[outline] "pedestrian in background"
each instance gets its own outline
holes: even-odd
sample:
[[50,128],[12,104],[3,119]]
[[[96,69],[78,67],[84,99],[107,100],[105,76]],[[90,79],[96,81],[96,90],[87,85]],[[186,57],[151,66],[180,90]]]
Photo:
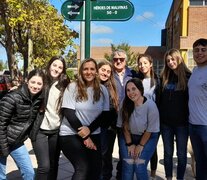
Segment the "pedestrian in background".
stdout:
[[[137,61],[138,69],[138,76],[142,81],[144,89],[144,96],[147,98],[151,99],[158,104],[160,89],[160,80],[156,73],[154,72],[153,65],[153,60],[151,56],[146,54],[140,54],[138,57]],[[155,179],[156,175],[157,166],[158,160],[157,149],[155,149],[155,151],[150,161],[151,177],[152,180]]]
[[34,180],[34,170],[30,159],[29,154],[23,142],[27,139],[29,131],[35,119],[42,101],[43,100],[42,91],[44,83],[44,74],[41,70],[35,69],[29,73],[27,78],[27,82],[18,88],[8,93],[1,99],[0,104],[0,180],[6,180],[6,164],[7,156],[11,155],[21,172],[22,178],[25,180]]
[[113,73],[113,69],[112,65],[109,61],[103,60],[98,63],[98,72],[101,83],[102,84],[107,88],[109,94],[110,104],[109,119],[107,119],[103,120],[108,122],[106,125],[101,127],[101,142],[102,162],[102,175],[101,179],[104,180],[110,180],[112,176],[113,166],[113,156],[112,158],[114,144],[116,136],[116,125],[117,121],[118,101],[118,96],[115,82]]
[[59,137],[59,129],[62,118],[60,114],[60,109],[62,102],[62,97],[65,89],[69,82],[66,73],[66,66],[64,58],[60,56],[55,56],[50,59],[46,68],[46,79],[47,77],[46,85],[45,98],[40,111],[35,122],[31,132],[30,137],[37,161],[37,168],[35,180],[56,180],[58,173],[58,164],[60,152],[58,137]]
[[7,92],[11,89],[12,85],[11,78],[9,76],[5,75],[1,75],[0,78],[0,98],[1,100],[6,93],[7,95]]
[[95,60],[91,58],[83,60],[80,66],[78,79],[75,81],[69,84],[64,93],[63,99],[62,110],[64,117],[60,129],[60,146],[63,153],[66,157],[72,164],[74,168],[74,173],[72,177],[73,180],[96,180],[100,179],[101,171],[101,164],[102,160],[101,155],[101,142],[100,135],[101,131],[100,129],[101,123],[105,118],[108,119],[107,114],[109,110],[109,96],[107,90],[105,86],[101,85],[98,76],[98,69],[97,64]]
[[148,163],[152,156],[156,148],[158,140],[159,126],[159,114],[158,109],[154,101],[143,96],[144,92],[144,88],[141,80],[137,78],[131,78],[127,83],[125,89],[125,97],[119,113],[118,122],[117,122],[119,126],[122,126],[124,137],[125,144],[120,145],[120,150],[122,154],[122,180],[133,180],[135,172],[137,180],[147,180],[149,179],[148,175],[147,168]]
[[164,66],[163,70],[161,74],[161,91],[159,103],[159,108],[161,124],[161,133],[163,141],[164,151],[164,163],[165,173],[167,180],[172,180],[173,176],[173,163],[174,145],[174,141],[176,144],[178,161],[177,162],[177,176],[176,178],[181,180],[184,179],[187,161],[187,152],[188,130],[188,118],[189,114],[188,107],[188,88],[187,86],[188,80],[191,74],[190,70],[186,66],[180,53],[178,49],[171,49],[167,51],[164,57]]
[[196,179],[199,180],[206,180],[207,178],[207,135],[207,80],[207,39],[202,38],[197,40],[193,43],[193,57],[197,65],[198,66],[194,68],[191,76],[188,83],[189,91],[189,120],[190,126],[189,124],[190,137],[193,149],[195,155],[196,165]]

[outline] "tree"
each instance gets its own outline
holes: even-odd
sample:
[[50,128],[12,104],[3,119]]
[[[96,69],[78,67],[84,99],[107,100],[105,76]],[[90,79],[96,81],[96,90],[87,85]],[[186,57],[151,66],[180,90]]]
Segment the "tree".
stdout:
[[[130,68],[135,69],[136,69],[137,63],[136,65],[136,60],[139,54],[140,53],[136,53],[131,51],[131,47],[127,44],[129,43],[122,43],[118,45],[117,46],[113,44],[111,44],[111,48],[112,52],[116,50],[117,49],[121,49],[125,51],[126,51],[127,57],[128,57],[127,64]],[[104,56],[107,60],[111,61],[112,59],[112,54],[108,54],[106,52]]]
[[[78,37],[78,33],[70,29],[64,24],[64,20],[62,16],[60,16],[55,8],[49,4],[48,0],[0,0],[0,18],[0,42],[3,47],[5,47],[7,55],[9,67],[14,77],[15,73],[15,69],[17,69],[16,56],[19,52],[24,61],[24,72],[28,71],[28,66],[32,66],[39,67],[45,66],[50,58],[55,55],[62,55],[66,47],[71,46],[73,50],[74,44],[73,39]],[[27,61],[31,58],[31,62]]]
[[1,72],[4,68],[4,64],[2,60],[0,60],[0,70]]

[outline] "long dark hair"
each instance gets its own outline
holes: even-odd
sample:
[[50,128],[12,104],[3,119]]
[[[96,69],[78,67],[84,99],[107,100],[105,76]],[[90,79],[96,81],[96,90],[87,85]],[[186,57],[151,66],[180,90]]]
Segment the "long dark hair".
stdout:
[[[146,58],[152,66],[150,72],[150,79],[151,77],[150,87],[154,87],[152,86],[156,85],[156,81],[155,78],[157,78],[157,77],[154,71],[153,64],[153,60],[151,56],[146,54],[140,54],[137,59],[137,63],[139,67],[139,62],[142,57]],[[142,80],[145,78],[143,73],[139,70],[138,74]]]
[[143,97],[144,89],[142,82],[139,78],[133,78],[128,81],[127,82],[125,88],[125,97],[123,101],[123,104],[121,110],[123,123],[128,122],[129,122],[129,119],[131,115],[134,110],[135,106],[133,101],[127,96],[127,87],[128,83],[132,82],[138,89]]
[[65,59],[61,56],[53,56],[50,60],[47,65],[45,75],[46,73],[47,80],[46,85],[48,90],[54,82],[54,80],[51,75],[50,72],[50,67],[52,63],[56,60],[58,60],[62,62],[63,66],[63,70],[59,77],[58,78],[58,82],[56,86],[60,91],[60,95],[58,99],[57,105],[57,109],[56,109],[58,113],[60,112],[60,108],[62,101],[64,91],[67,86],[70,82],[70,80],[66,73],[66,66]]
[[43,71],[43,70],[36,68],[38,69],[34,69],[30,71],[27,77],[27,81],[28,81],[34,76],[38,76],[42,78],[43,82],[44,85],[45,81],[45,75]]

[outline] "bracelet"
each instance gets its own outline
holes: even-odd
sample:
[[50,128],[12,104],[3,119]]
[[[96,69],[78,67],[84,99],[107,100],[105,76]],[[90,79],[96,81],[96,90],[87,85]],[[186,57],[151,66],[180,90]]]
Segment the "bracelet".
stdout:
[[82,139],[85,140],[89,138],[90,136],[91,135],[88,135]]
[[144,147],[144,145],[140,144],[138,145]]
[[131,142],[129,143],[125,143],[126,146],[130,146],[134,144]]

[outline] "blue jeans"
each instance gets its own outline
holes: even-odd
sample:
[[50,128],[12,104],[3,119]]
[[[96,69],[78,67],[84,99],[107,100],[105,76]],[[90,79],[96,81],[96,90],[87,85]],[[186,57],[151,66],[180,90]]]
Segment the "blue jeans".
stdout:
[[183,179],[185,173],[187,161],[187,151],[188,131],[188,126],[180,127],[172,127],[165,125],[161,125],[161,133],[163,141],[164,151],[164,163],[165,173],[166,177],[173,177],[173,162],[174,144],[174,140],[175,140],[177,149],[177,156],[178,160],[177,164],[177,179]]
[[[22,178],[25,180],[33,180],[35,175],[31,160],[29,156],[28,152],[25,146],[26,145],[22,145],[15,148],[14,147],[10,153],[10,155],[14,160],[17,166],[21,173]],[[0,157],[0,180],[6,180],[6,165],[7,157]]]
[[189,126],[189,130],[190,136],[191,141],[194,153],[196,162],[196,180],[207,180],[207,143],[207,126],[201,125],[194,125],[190,124]]
[[[137,180],[148,180],[148,177],[147,166],[156,148],[158,139],[158,133],[152,133],[150,137],[150,138],[145,145],[143,150],[141,154],[138,159],[134,160],[133,158],[128,155],[128,150],[126,145],[125,144],[125,140],[123,141],[119,144],[121,149],[120,150],[121,155],[122,159],[122,179],[125,180],[132,180],[134,176],[134,172],[136,174]],[[142,136],[138,135],[132,135],[132,142],[136,145],[138,145],[140,141]]]

